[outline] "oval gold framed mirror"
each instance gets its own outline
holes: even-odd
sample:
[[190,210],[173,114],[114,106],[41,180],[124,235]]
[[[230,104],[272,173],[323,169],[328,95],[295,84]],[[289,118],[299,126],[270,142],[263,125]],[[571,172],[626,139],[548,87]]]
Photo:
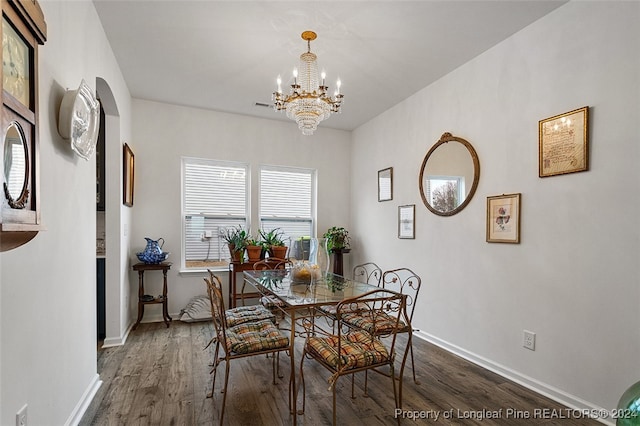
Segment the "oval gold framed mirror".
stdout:
[[450,133],[444,133],[440,139],[435,143],[427,153],[422,163],[419,176],[419,189],[424,204],[433,213],[440,216],[450,216],[456,214],[466,207],[471,200],[478,185],[480,170],[479,160],[476,152],[472,145],[465,139],[454,136]]
[[9,125],[5,134],[4,143],[4,193],[10,207],[16,209],[24,209],[29,195],[28,187],[29,165],[28,149],[26,140],[23,130],[18,122],[14,121]]

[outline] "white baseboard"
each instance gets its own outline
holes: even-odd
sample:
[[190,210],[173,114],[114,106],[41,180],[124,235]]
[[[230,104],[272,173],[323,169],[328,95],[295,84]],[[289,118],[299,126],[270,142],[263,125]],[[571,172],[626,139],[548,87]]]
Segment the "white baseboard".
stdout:
[[115,338],[111,337],[105,338],[104,342],[103,343],[102,348],[106,348],[111,347],[124,345],[131,330],[133,326],[133,322],[132,324],[130,324],[125,332],[122,336],[116,337]]
[[93,378],[79,401],[66,422],[65,421],[65,426],[75,426],[79,424],[83,416],[101,385],[103,383],[98,374],[96,374]]
[[[450,343],[423,331],[415,331],[413,335],[427,341],[467,360],[523,386],[535,392],[547,397],[572,409],[587,412],[605,412],[610,411],[549,385],[478,355],[468,351],[456,345]],[[611,426],[615,426],[615,421],[610,419],[596,418],[594,419],[600,422]]]

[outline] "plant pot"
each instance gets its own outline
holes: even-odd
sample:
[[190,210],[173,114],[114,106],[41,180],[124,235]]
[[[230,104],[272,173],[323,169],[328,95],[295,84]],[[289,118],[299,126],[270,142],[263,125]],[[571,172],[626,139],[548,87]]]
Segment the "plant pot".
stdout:
[[246,251],[247,251],[248,259],[249,262],[259,261],[261,257],[262,246],[247,246]]
[[244,250],[236,250],[235,245],[229,244],[228,247],[231,257],[232,262],[235,262],[242,263],[244,259]]
[[284,259],[286,258],[288,247],[284,246],[271,246],[270,251],[271,256],[275,258]]

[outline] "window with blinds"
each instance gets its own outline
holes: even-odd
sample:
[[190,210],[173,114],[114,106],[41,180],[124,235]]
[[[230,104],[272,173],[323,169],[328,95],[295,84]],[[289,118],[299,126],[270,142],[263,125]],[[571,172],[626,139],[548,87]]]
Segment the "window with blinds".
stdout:
[[246,228],[248,215],[248,192],[249,172],[247,164],[188,158],[183,158],[183,195],[184,245],[183,252],[185,268],[213,268],[228,265],[230,255],[225,241],[221,238],[221,234],[226,228],[240,225]]
[[268,231],[279,227],[288,239],[287,245],[291,248],[291,241],[304,236],[313,236],[315,217],[315,200],[316,174],[314,170],[289,168],[269,166],[262,166],[260,170],[259,212],[261,229]]

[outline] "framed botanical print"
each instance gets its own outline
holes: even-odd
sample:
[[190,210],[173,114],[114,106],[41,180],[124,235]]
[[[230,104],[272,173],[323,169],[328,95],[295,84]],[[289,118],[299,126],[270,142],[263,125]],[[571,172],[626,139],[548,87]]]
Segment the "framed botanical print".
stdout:
[[486,242],[513,243],[520,243],[520,204],[521,194],[518,193],[487,197],[487,209]]

